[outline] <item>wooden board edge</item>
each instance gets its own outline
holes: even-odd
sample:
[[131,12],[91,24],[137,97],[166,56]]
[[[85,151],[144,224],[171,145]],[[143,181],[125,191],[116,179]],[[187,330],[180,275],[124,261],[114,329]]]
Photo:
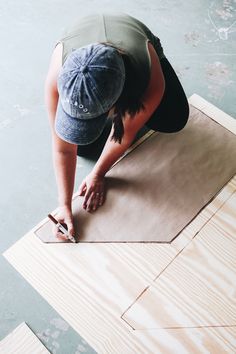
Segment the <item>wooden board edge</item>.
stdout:
[[197,94],[192,94],[188,99],[189,104],[190,104],[207,115],[212,119],[236,135],[236,119],[226,113],[220,109]]
[[[37,343],[38,347],[40,347],[40,353],[49,354],[51,354],[42,342],[38,337],[31,329],[27,324],[26,322],[22,322],[10,332],[2,339],[0,340],[0,344],[9,338],[9,339],[13,339],[11,338],[12,336],[14,341],[14,335],[18,335],[19,337],[19,332],[21,332],[21,334],[25,335],[33,342]],[[18,345],[18,343],[15,344]]]

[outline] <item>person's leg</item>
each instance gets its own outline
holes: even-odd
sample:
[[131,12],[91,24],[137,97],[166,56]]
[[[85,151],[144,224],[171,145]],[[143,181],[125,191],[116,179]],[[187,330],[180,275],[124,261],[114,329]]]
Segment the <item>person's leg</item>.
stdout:
[[182,129],[186,125],[189,115],[189,107],[187,99],[185,93],[181,84],[174,70],[169,62],[167,58],[162,58],[160,61],[163,72],[165,79],[165,91],[162,99],[159,105],[156,110],[146,124],[147,127],[156,131],[169,133],[176,132]]

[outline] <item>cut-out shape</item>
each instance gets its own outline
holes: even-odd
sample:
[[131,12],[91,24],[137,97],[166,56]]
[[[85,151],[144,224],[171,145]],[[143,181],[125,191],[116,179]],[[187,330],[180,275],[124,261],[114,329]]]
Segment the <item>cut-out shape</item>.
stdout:
[[[236,136],[210,118],[204,113],[190,105],[190,118],[185,128],[181,131],[173,134],[155,133],[113,167],[107,174],[107,195],[105,204],[94,213],[89,213],[83,210],[82,205],[83,197],[76,197],[73,202],[74,219],[79,242],[171,242],[230,179],[236,172]],[[47,222],[35,232],[41,240],[50,239],[52,232],[51,222]]]

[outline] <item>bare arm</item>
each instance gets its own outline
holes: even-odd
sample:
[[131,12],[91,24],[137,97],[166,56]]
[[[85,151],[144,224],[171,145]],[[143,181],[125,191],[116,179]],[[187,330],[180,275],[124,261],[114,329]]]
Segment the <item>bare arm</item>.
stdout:
[[[66,219],[68,228],[73,235],[73,227],[71,219],[71,202],[73,193],[74,185],[76,163],[77,151],[77,146],[73,144],[69,144],[58,137],[55,132],[54,125],[55,118],[58,100],[57,79],[58,73],[61,67],[62,48],[60,44],[58,44],[53,52],[50,65],[45,84],[45,101],[52,134],[52,143],[53,161],[57,184],[58,190],[59,206],[65,210],[67,215]],[[65,221],[63,218],[59,221]]]
[[129,147],[134,139],[139,129],[145,124],[161,101],[164,92],[165,84],[164,77],[161,68],[159,60],[153,47],[149,42],[149,50],[152,64],[151,68],[151,72],[150,81],[147,89],[143,98],[143,102],[145,109],[139,112],[135,117],[131,118],[127,115],[124,120],[124,136],[121,144],[111,141],[112,131],[108,139],[101,155],[94,168],[93,172],[97,175],[104,176],[108,170],[109,170],[113,163],[115,163]]
[[53,160],[56,177],[58,188],[58,192],[59,202],[60,206],[67,205],[65,206],[70,206],[73,192],[76,162],[77,150],[77,146],[66,142],[59,138],[55,133],[54,124],[58,100],[57,77],[59,70],[61,66],[60,45],[57,45],[53,53],[49,70],[46,80],[45,85],[45,100],[49,119],[51,127],[52,137]]
[[88,210],[96,210],[98,206],[103,204],[104,198],[104,185],[103,178],[112,165],[119,159],[132,143],[139,129],[141,129],[151,116],[160,102],[164,93],[165,85],[165,81],[159,60],[153,47],[149,42],[149,49],[151,60],[151,73],[148,87],[143,97],[143,102],[145,109],[141,111],[132,118],[128,114],[124,118],[124,135],[121,144],[117,142],[112,141],[111,138],[113,131],[111,131],[102,153],[93,170],[82,183],[79,189],[79,193],[85,195],[83,206]]

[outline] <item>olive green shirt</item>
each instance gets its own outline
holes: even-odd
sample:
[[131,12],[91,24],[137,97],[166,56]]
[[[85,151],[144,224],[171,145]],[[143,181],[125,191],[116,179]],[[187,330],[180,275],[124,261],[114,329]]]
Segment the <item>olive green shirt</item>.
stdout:
[[124,51],[129,57],[137,75],[137,84],[142,93],[146,88],[149,82],[151,63],[148,48],[148,42],[149,40],[155,49],[160,60],[165,57],[161,43],[159,38],[152,33],[147,26],[135,18],[124,13],[104,12],[84,17],[79,19],[65,30],[63,36],[58,42],[61,42],[63,46],[63,54],[62,63],[64,63],[69,54],[74,50],[92,43],[99,43],[107,42]]

